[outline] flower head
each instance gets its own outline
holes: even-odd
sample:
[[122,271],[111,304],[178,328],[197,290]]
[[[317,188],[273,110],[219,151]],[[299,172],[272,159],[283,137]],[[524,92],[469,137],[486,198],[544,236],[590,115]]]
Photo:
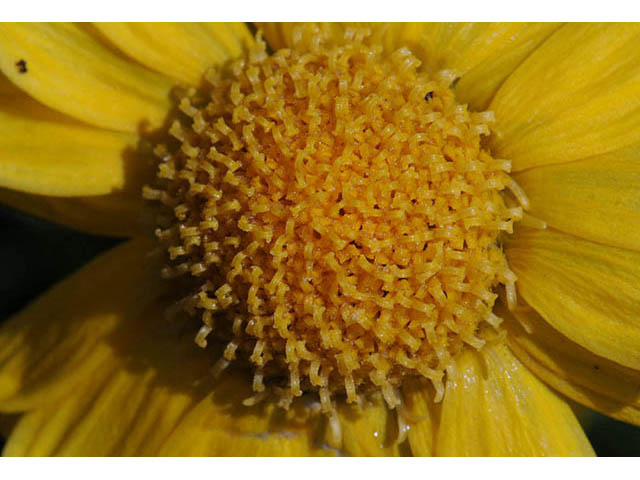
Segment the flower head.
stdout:
[[324,411],[331,412],[330,395],[334,392],[346,393],[348,402],[358,401],[358,390],[378,388],[392,409],[400,403],[394,391],[408,374],[431,379],[442,399],[444,373],[464,344],[480,349],[485,341],[478,337],[481,323],[496,326],[499,320],[491,311],[497,295],[491,289],[501,281],[512,290],[515,279],[497,242],[499,233],[512,230],[512,219],[521,217],[521,207],[507,208],[499,193],[514,181],[506,174],[511,162],[493,159],[481,146],[481,135],[489,135],[490,113],[469,113],[466,106],[457,104],[449,86],[453,75],[444,71],[435,77],[417,70],[421,62],[405,48],[384,56],[380,45],[366,45],[371,33],[362,29],[347,29],[342,40],[300,26],[292,47],[268,55],[263,41],[225,71],[212,71],[208,96],[194,90],[179,103],[190,122],[185,126],[175,119],[169,131],[182,144],[174,154],[162,146],[158,147],[160,189],[147,188],[144,195],[165,205],[157,235],[166,246],[171,262],[162,272],[167,277],[192,276],[194,288],[183,301],[185,309],[200,313],[204,323],[195,341],[204,347],[211,332],[227,344],[217,370],[239,357],[254,364],[254,391],[265,393],[264,379],[288,377],[281,399],[284,406],[307,390],[319,390]]
[[[93,231],[131,233],[133,240],[100,258],[8,322],[0,331],[0,411],[27,411],[8,440],[7,453],[298,454],[490,454],[588,454],[592,452],[569,407],[548,386],[588,406],[600,405],[617,417],[637,423],[639,262],[634,179],[638,178],[637,26],[565,25],[264,25],[254,40],[243,25],[108,25],[94,27],[9,25],[0,27],[1,67],[8,80],[47,106],[38,105],[5,81],[13,100],[4,102],[1,116],[15,134],[1,138],[3,147],[23,154],[28,170],[1,159],[0,178],[6,188],[63,199],[3,192],[0,199]],[[147,43],[148,31],[164,30],[156,45]],[[51,399],[63,399],[61,409],[51,413]],[[69,77],[74,58],[83,74]],[[139,62],[133,63],[113,51],[113,45]],[[176,56],[164,50],[189,45]],[[573,57],[562,52],[583,45]],[[602,56],[589,56],[596,45]]]

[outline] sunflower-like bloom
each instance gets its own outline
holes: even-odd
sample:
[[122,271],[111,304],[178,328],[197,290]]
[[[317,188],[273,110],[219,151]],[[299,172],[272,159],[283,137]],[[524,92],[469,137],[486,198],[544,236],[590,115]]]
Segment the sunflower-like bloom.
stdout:
[[258,25],[254,35],[245,24],[169,24],[23,25],[0,26],[0,201],[24,211],[90,233],[129,238],[57,285],[0,327],[0,410],[8,437],[4,455],[592,455],[593,451],[564,397],[616,418],[640,425],[640,25],[526,24]]

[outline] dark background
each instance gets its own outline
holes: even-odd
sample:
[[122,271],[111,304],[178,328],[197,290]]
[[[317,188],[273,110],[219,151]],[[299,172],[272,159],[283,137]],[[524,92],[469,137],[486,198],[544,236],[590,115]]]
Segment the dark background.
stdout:
[[[6,207],[0,206],[0,322],[22,308],[38,295],[61,278],[79,268],[97,254],[117,244],[119,240],[86,235],[46,222],[26,216]],[[640,429],[608,418],[580,407],[576,407],[576,411],[597,454],[601,456],[640,456]],[[4,442],[0,437],[0,450]]]

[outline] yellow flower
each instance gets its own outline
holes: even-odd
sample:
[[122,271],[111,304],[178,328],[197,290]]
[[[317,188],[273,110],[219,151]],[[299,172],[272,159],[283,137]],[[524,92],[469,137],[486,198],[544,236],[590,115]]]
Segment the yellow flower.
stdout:
[[559,394],[613,417],[640,425],[640,60],[640,26],[628,24],[377,24],[370,27],[259,25],[272,54],[268,54],[244,24],[157,24],[0,25],[0,202],[87,232],[131,238],[51,289],[0,327],[0,413],[21,415],[7,439],[5,455],[589,455],[594,453],[567,403]]

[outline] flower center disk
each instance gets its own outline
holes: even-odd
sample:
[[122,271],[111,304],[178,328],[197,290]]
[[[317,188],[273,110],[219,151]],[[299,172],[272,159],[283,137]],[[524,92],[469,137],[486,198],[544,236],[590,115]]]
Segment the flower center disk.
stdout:
[[204,347],[212,338],[226,346],[215,368],[219,370],[236,360],[251,367],[255,392],[276,392],[283,406],[306,391],[318,391],[325,412],[331,409],[332,396],[344,394],[351,403],[368,391],[380,391],[391,408],[399,404],[395,390],[408,375],[429,378],[441,397],[443,376],[464,346],[483,347],[482,330],[501,321],[492,313],[496,286],[502,282],[512,292],[515,280],[497,243],[501,231],[510,232],[522,209],[506,207],[500,192],[511,184],[508,161],[494,159],[481,146],[481,136],[489,134],[490,113],[472,113],[455,101],[449,72],[432,75],[419,70],[420,62],[405,48],[387,54],[363,30],[349,29],[339,41],[309,28],[297,31],[293,47],[268,54],[261,40],[247,55],[224,70],[209,73],[207,88],[190,91],[181,101],[182,118],[175,120],[169,132],[182,145],[174,149],[159,145],[158,184],[144,189],[144,196],[162,203],[156,234],[168,251],[169,261],[162,274],[181,278],[188,291],[180,305],[203,320],[195,342]]

